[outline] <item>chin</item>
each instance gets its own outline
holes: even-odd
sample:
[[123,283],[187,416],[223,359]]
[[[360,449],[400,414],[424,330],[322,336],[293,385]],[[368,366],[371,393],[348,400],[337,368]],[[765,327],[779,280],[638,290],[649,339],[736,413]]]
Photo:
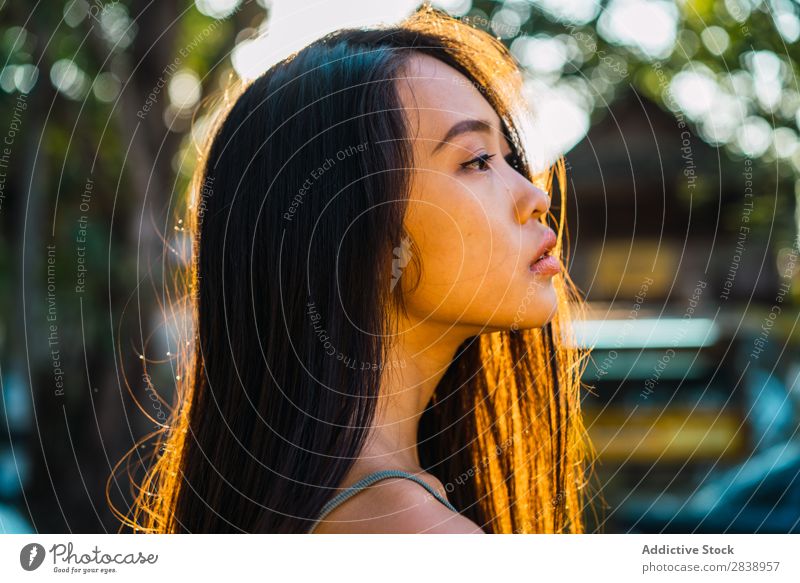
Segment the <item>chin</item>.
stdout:
[[536,295],[526,300],[521,301],[516,312],[505,328],[513,330],[532,329],[543,327],[555,317],[558,307],[558,300],[554,286],[552,284],[552,280],[548,280],[547,284],[540,288]]
[[[486,334],[497,332],[541,328],[551,321],[557,312],[558,306],[558,297],[552,278],[542,279],[532,280],[509,300],[510,295],[504,298],[501,305],[497,305],[496,300],[487,300],[482,302],[483,308],[476,311],[462,310],[455,322],[471,335]],[[498,306],[489,312],[489,306]]]

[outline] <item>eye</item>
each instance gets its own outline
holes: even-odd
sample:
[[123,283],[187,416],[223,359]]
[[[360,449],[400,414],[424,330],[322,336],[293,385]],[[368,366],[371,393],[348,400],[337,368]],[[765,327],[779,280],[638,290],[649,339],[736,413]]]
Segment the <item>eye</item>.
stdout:
[[465,169],[472,169],[480,171],[485,171],[489,169],[489,162],[496,154],[483,154],[461,164],[461,167]]

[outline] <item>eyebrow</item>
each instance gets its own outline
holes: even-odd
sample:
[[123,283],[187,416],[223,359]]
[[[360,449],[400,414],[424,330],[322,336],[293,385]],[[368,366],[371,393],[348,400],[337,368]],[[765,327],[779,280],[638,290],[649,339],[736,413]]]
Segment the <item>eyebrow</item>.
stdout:
[[484,120],[476,119],[465,119],[453,125],[448,131],[444,137],[432,150],[432,155],[445,146],[452,139],[461,134],[473,132],[490,133],[494,130],[490,123]]

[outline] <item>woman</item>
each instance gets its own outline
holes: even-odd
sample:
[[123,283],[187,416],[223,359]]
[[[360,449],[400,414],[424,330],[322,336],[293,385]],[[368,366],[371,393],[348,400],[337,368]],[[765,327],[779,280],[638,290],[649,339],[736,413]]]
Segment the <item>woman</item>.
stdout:
[[520,74],[508,52],[493,37],[429,8],[422,8],[398,27],[340,31],[324,37],[267,71],[227,102],[193,182],[190,208],[196,240],[191,280],[196,334],[178,403],[127,524],[147,532],[400,533],[582,532],[588,448],[579,408],[580,374],[586,355],[569,341],[571,312],[582,305],[563,267],[564,209],[554,218],[548,193],[555,170],[564,185],[564,162],[536,177],[525,154]]

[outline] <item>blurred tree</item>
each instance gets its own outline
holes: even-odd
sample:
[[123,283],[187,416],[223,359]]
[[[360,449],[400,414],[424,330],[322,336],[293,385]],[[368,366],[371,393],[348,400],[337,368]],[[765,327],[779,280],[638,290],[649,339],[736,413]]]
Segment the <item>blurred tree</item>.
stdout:
[[[0,331],[0,364],[4,409],[19,414],[6,419],[7,431],[0,432],[0,471],[13,485],[0,492],[0,501],[12,497],[29,512],[35,529],[41,532],[94,531],[118,528],[105,502],[105,483],[114,465],[139,437],[155,428],[135,406],[132,395],[150,417],[156,417],[137,355],[147,350],[153,384],[167,402],[174,379],[162,311],[163,285],[168,282],[173,232],[173,207],[185,188],[192,165],[181,171],[193,114],[204,95],[211,93],[230,75],[229,55],[239,31],[253,31],[267,15],[263,6],[255,2],[119,1],[40,1],[28,5],[6,2],[0,10],[0,101],[4,110],[0,124],[0,240],[2,327]],[[130,487],[122,482],[114,488],[122,507]],[[22,483],[13,484],[19,468]]]
[[[797,231],[796,197],[800,195],[800,87],[798,81],[800,58],[800,4],[786,0],[682,0],[678,2],[634,0],[505,0],[444,0],[436,3],[503,40],[525,69],[542,118],[565,117],[552,152],[566,152],[586,135],[590,126],[606,113],[616,98],[631,89],[648,98],[686,124],[693,135],[722,150],[731,161],[752,160],[755,195],[774,196],[776,212],[756,217],[755,225],[764,233],[770,230],[778,246],[793,246]],[[740,178],[740,192],[744,193],[744,179]]]

